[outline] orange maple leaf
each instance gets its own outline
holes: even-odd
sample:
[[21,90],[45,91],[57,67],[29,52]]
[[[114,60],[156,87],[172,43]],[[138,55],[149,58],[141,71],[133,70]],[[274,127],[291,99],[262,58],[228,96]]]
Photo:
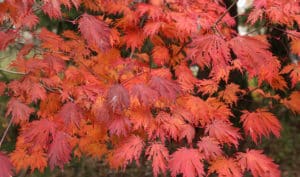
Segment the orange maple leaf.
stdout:
[[272,133],[277,137],[281,136],[280,135],[281,125],[278,119],[271,113],[264,109],[259,109],[254,112],[243,111],[243,115],[241,117],[241,121],[243,122],[243,126],[246,132],[246,134],[250,135],[254,142],[257,143],[260,138],[261,140],[261,136],[269,136],[271,132]]
[[242,169],[242,171],[249,170],[250,170],[253,176],[256,177],[263,176],[278,177],[280,176],[280,172],[277,165],[274,163],[273,163],[272,159],[264,155],[262,151],[260,150],[248,150],[244,153],[238,153],[238,157],[237,158]]

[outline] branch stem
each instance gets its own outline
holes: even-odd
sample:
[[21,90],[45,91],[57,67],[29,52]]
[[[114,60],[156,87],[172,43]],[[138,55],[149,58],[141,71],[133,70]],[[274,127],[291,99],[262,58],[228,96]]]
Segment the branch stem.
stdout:
[[6,68],[0,68],[0,72],[1,71],[8,73],[21,75],[25,75],[27,73],[15,71],[4,69]]
[[212,28],[216,30],[216,27],[221,21],[223,19],[227,13],[230,13],[228,12],[232,9],[230,8],[233,8],[235,4],[236,4],[238,0],[234,0],[233,2],[226,10],[217,20],[213,25]]
[[0,149],[2,145],[2,144],[4,141],[6,136],[7,136],[9,128],[11,127],[13,121],[13,117],[12,117],[9,122],[8,126],[6,128],[0,141]]
[[224,18],[227,13],[230,13],[228,12],[232,9],[230,8],[233,8],[235,4],[236,4],[238,0],[234,0],[233,2],[226,10],[217,20],[214,25],[215,26]]

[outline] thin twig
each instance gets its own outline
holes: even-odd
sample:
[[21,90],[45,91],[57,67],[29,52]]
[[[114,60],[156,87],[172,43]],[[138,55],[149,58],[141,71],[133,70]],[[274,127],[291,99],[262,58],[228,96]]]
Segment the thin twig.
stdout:
[[225,16],[231,9],[232,8],[233,8],[235,4],[236,4],[238,0],[234,0],[233,2],[226,10],[216,21],[213,25],[212,28],[213,30],[217,32],[217,33],[221,35],[221,34],[217,28],[217,26]]
[[238,0],[234,0],[233,2],[226,10],[217,20],[214,24],[213,27],[216,27],[220,21],[224,18],[227,13],[230,13],[228,12],[232,9],[230,8],[233,8],[235,4],[236,4]]
[[13,117],[12,117],[9,122],[9,123],[4,132],[0,142],[0,149],[2,145],[2,143],[3,143],[5,138],[7,135],[8,131],[11,126],[13,121]]
[[4,69],[6,68],[0,68],[0,72],[1,71],[8,73],[22,75],[26,75],[27,73],[15,71]]
[[192,41],[190,38],[188,42],[187,40],[180,48],[176,53],[174,56],[176,56],[180,54],[188,44],[190,44]]
[[277,30],[290,35],[297,38],[300,38],[300,35],[297,35],[285,30],[279,28],[271,25],[269,27]]
[[[59,88],[52,88],[48,87],[45,83],[42,82],[44,81],[40,81],[41,86],[44,87],[47,91],[55,93],[59,93],[61,94],[64,92]],[[68,99],[72,102],[76,101],[70,96],[68,96]]]

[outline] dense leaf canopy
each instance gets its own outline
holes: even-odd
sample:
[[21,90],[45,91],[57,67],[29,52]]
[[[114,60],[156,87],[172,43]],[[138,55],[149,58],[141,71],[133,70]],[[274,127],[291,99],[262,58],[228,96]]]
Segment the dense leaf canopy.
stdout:
[[[0,177],[8,177],[24,169],[43,171],[48,165],[52,170],[56,167],[62,168],[74,157],[83,158],[87,156],[105,160],[112,168],[125,170],[128,165],[134,162],[139,166],[141,155],[151,162],[154,176],[169,174],[174,177],[181,174],[185,177],[204,176],[216,173],[220,176],[228,176],[239,177],[249,171],[254,176],[281,176],[278,166],[260,150],[246,148],[244,143],[250,139],[258,145],[263,137],[280,136],[281,126],[275,114],[271,112],[276,105],[283,105],[294,113],[299,113],[300,93],[297,85],[300,80],[300,70],[297,61],[293,63],[289,60],[288,55],[280,56],[273,51],[270,41],[279,37],[269,33],[252,36],[240,36],[236,29],[236,17],[230,16],[229,9],[222,0],[105,0],[101,1],[89,0],[7,0],[0,2],[0,50],[16,47],[20,48],[15,59],[8,67],[0,70],[20,76],[0,83],[0,94],[10,97],[7,107],[6,116],[13,126],[17,126],[19,132],[15,148],[12,152],[0,152]],[[300,55],[300,2],[296,0],[254,0],[254,5],[249,14],[247,21],[251,26],[261,22],[271,31],[277,29],[290,43],[290,55]],[[49,23],[55,21],[66,25],[61,29],[46,28],[41,22],[41,18],[47,18]],[[254,95],[258,95],[267,103],[249,107],[245,101]],[[192,68],[199,69],[193,73]],[[4,134],[0,146],[5,138]]]

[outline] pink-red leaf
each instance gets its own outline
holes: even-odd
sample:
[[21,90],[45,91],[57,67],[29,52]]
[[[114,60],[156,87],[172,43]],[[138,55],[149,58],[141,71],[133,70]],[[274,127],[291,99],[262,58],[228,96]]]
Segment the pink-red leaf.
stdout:
[[68,141],[69,141],[69,137],[66,133],[59,131],[54,135],[53,140],[50,145],[49,147],[48,154],[50,168],[53,170],[55,166],[59,166],[62,170],[64,165],[64,164],[68,162],[71,158],[71,151],[72,149]]
[[60,0],[54,0],[48,1],[44,0],[45,2],[43,6],[42,7],[43,12],[48,15],[50,16],[48,17],[55,18],[61,18],[62,16],[61,9],[60,5],[61,6]]
[[6,155],[1,152],[0,153],[0,177],[11,177],[13,174],[12,169],[13,171],[13,166],[10,160]]
[[214,137],[215,138],[221,143],[233,144],[236,148],[237,148],[239,144],[238,140],[242,138],[239,132],[238,133],[239,129],[237,128],[232,126],[231,123],[216,119],[210,124],[206,126],[205,133],[208,133],[210,137]]
[[30,114],[34,112],[34,109],[21,102],[15,98],[11,98],[7,105],[8,108],[5,116],[7,117],[7,116],[11,114],[12,116],[13,122],[16,124],[21,124],[27,122],[28,122]]
[[93,45],[95,45],[100,48],[100,49],[105,51],[106,50],[110,48],[110,29],[107,24],[94,16],[90,15],[85,13],[86,14],[83,14],[79,21],[79,29],[85,39],[87,40],[88,44]]
[[122,167],[124,168],[130,163],[134,160],[136,161],[137,165],[139,165],[139,159],[145,144],[144,143],[142,139],[138,136],[132,135],[129,137],[124,139],[124,140],[116,150],[115,149],[114,156],[117,160],[118,159],[123,162],[123,163]]
[[150,105],[155,102],[158,98],[159,97],[158,92],[157,92],[146,85],[142,84],[137,84],[133,86],[130,91],[130,96],[131,94],[133,98],[137,98],[141,105],[149,106]]
[[154,90],[156,90],[159,94],[159,96],[171,101],[173,101],[176,99],[177,95],[177,94],[180,91],[178,87],[173,81],[166,79],[162,77],[156,76],[152,76],[150,81],[149,82],[150,87]]
[[149,21],[151,22],[147,22],[145,25],[143,29],[144,29],[143,32],[146,36],[150,36],[151,37],[158,33],[158,32],[163,24],[163,22],[153,22]]
[[111,86],[107,94],[107,103],[112,111],[112,112],[116,112],[118,113],[122,111],[124,109],[128,108],[130,104],[130,99],[128,91],[121,85],[120,84],[116,84],[112,86]]
[[22,130],[21,135],[23,138],[24,136],[25,143],[30,143],[32,147],[36,146],[36,145],[44,147],[50,143],[53,139],[54,134],[55,136],[57,126],[54,122],[46,119],[40,119],[42,120],[37,120],[30,123],[29,126]]
[[253,176],[256,177],[280,177],[280,172],[277,165],[272,161],[272,159],[264,155],[262,151],[260,150],[247,150],[247,152],[245,153],[238,153],[238,159],[241,167],[243,171],[248,170],[250,170]]
[[126,117],[118,115],[114,115],[112,119],[110,120],[108,128],[110,133],[110,134],[120,136],[126,136],[128,133],[131,127],[131,124],[130,120]]
[[179,149],[171,155],[169,162],[169,167],[171,171],[171,177],[175,177],[179,174],[183,174],[183,177],[190,177],[203,176],[205,175],[204,171],[204,167],[202,161],[203,157],[202,156],[197,149],[189,149],[184,147]]
[[146,155],[148,155],[148,160],[152,160],[152,166],[154,177],[157,177],[160,172],[161,171],[165,176],[167,169],[167,164],[169,160],[169,154],[168,150],[163,144],[159,143],[152,143],[146,150]]
[[240,36],[232,39],[229,43],[233,51],[237,56],[238,60],[240,60],[242,66],[248,73],[250,77],[258,76],[258,81],[260,85],[264,81],[271,83],[278,75],[280,64],[276,57],[275,58],[269,50],[269,44],[265,36],[252,37],[246,36]]
[[188,56],[192,59],[194,63],[196,63],[201,67],[206,66],[204,65],[209,66],[212,64],[212,66],[226,66],[227,64],[230,60],[230,51],[227,44],[224,39],[223,39],[217,35],[205,35],[203,36],[197,36],[193,41],[191,44],[192,49],[189,51]]
[[92,107],[92,112],[98,121],[106,121],[108,120],[110,116],[109,114],[109,110],[106,103],[105,99],[102,97],[98,97],[94,103]]
[[78,127],[81,119],[83,118],[83,114],[81,108],[76,104],[72,102],[67,102],[69,103],[64,104],[60,111],[59,110],[58,117],[64,121],[65,125],[69,126],[73,126],[74,125]]
[[202,138],[201,139],[197,144],[199,151],[204,154],[205,159],[214,159],[219,156],[222,155],[222,151],[220,146],[218,142],[215,138],[212,138],[208,136]]

